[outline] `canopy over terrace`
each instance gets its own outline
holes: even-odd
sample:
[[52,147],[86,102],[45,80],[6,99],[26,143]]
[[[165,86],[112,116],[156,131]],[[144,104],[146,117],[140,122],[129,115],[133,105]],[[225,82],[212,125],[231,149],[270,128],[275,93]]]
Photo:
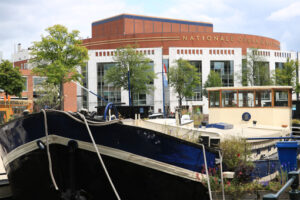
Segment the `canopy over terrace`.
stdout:
[[292,91],[292,86],[252,86],[250,87],[220,87],[208,88],[209,108],[209,123],[215,123],[222,122],[239,125],[256,122],[261,125],[269,125],[279,127],[291,126]]

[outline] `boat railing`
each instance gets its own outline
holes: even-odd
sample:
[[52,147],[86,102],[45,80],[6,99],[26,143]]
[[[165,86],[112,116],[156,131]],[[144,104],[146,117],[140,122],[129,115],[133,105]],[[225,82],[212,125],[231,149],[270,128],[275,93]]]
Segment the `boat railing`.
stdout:
[[288,180],[286,183],[276,194],[270,193],[263,196],[263,200],[278,200],[281,195],[290,187],[292,188],[289,192],[289,198],[292,200],[299,200],[300,198],[300,191],[298,190],[299,184],[299,179],[300,169],[297,171],[292,171],[288,173]]
[[293,127],[291,127],[292,129],[292,133],[295,135],[300,135],[300,127],[291,126]]

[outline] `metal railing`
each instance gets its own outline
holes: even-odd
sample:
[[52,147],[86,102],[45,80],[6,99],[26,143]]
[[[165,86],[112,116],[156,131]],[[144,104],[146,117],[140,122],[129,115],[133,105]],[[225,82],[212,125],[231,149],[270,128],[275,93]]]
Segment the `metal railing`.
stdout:
[[263,198],[263,200],[278,200],[279,198],[283,193],[286,190],[291,186],[292,190],[289,191],[289,198],[292,200],[300,200],[300,191],[298,190],[299,184],[299,179],[300,169],[297,171],[292,171],[288,173],[288,180],[284,186],[275,194],[272,193],[264,195]]

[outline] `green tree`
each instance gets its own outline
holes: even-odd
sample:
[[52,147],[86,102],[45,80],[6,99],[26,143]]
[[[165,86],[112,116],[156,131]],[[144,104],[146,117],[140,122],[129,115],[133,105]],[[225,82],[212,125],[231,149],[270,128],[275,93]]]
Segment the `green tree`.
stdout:
[[24,87],[25,80],[20,72],[17,68],[14,68],[11,62],[7,60],[3,60],[1,64],[0,62],[0,89],[3,90],[7,98],[8,95],[13,95],[21,97],[21,94],[25,86]]
[[197,68],[189,63],[187,60],[179,59],[176,61],[177,65],[170,68],[168,76],[169,76],[169,82],[170,86],[174,88],[175,91],[178,95],[179,106],[181,109],[182,105],[182,102],[183,98],[192,97],[194,94],[194,90],[200,83],[200,79],[201,75],[197,72]]
[[298,94],[300,90],[300,86],[298,82],[297,81],[297,76],[298,62],[290,59],[288,58],[286,62],[284,63],[283,68],[281,68],[275,69],[275,73],[273,73],[273,78],[276,85],[287,86],[292,86],[294,90],[297,94],[297,102],[298,100]]
[[47,77],[47,82],[52,83],[59,86],[60,90],[60,109],[63,110],[64,109],[63,98],[64,91],[63,90],[63,84],[70,81],[80,81],[81,75],[76,68],[79,66],[85,66],[88,59],[88,52],[86,48],[82,46],[82,42],[79,37],[79,31],[75,30],[69,33],[67,28],[61,25],[54,25],[54,26],[47,28],[48,36],[42,36],[41,41],[35,42],[34,41],[31,53],[33,57],[31,61],[34,65],[33,72],[34,74]]
[[247,59],[243,61],[242,72],[242,76],[240,77],[236,77],[240,79],[241,84],[244,86],[256,86],[271,85],[273,84],[269,69],[269,63],[264,60],[262,56],[261,57],[256,49],[252,49],[252,51],[247,54]]
[[222,80],[219,73],[212,70],[211,70],[204,85],[204,95],[207,96],[207,91],[206,89],[210,87],[221,87],[222,85]]
[[[136,49],[130,46],[128,46],[124,48],[118,48],[113,58],[116,63],[115,65],[111,67],[105,72],[104,79],[107,83],[112,83],[114,87],[118,88],[122,88],[128,91],[130,88],[131,97],[133,97],[133,94],[144,93],[148,93],[154,89],[153,80],[157,77],[153,70],[152,66],[150,64],[151,60],[145,57],[145,54],[137,53]],[[129,87],[128,80],[128,74],[130,81],[130,85]],[[131,99],[131,105],[133,105],[133,98]],[[127,73],[129,68],[129,74]]]
[[48,108],[56,108],[60,105],[59,96],[59,86],[52,83],[47,83],[49,82],[45,81],[40,84],[36,86],[35,87],[35,91],[37,95],[37,97],[34,103],[35,107],[38,109],[47,107]]
[[295,88],[296,86],[296,76],[297,62],[288,58],[286,63],[284,63],[283,68],[281,68],[275,69],[274,80],[276,84],[276,85],[287,86],[291,86]]

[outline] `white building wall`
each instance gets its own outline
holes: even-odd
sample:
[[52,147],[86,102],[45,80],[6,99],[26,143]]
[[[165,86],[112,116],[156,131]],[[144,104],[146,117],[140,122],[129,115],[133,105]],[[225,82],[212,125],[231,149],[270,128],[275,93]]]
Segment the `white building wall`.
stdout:
[[[296,62],[297,58],[297,54],[296,52],[284,51],[276,50],[258,49],[254,49],[258,52],[258,56],[260,57],[262,61],[269,62],[269,65],[270,75],[272,75],[272,73],[275,73],[275,69],[277,61],[278,62],[283,63],[287,62],[287,59],[295,60]],[[250,53],[254,50],[248,48],[247,50],[247,54],[252,54]],[[296,95],[294,92],[291,99],[296,100]],[[299,72],[298,74],[300,74]]]
[[[162,55],[162,47],[157,48],[139,48],[136,50],[143,53],[154,62],[154,71],[158,77],[154,81],[155,90],[147,95],[147,105],[154,106],[154,112],[163,111],[162,72],[162,59],[169,59],[169,67],[176,65],[176,60],[180,58],[192,61],[202,61],[202,83],[204,86],[210,71],[210,61],[233,61],[234,65],[234,86],[241,86],[240,79],[236,76],[241,76],[242,68],[242,60],[245,56],[242,55],[242,48],[195,48],[173,47],[169,48],[169,56]],[[104,50],[89,50],[88,73],[88,85],[90,90],[97,93],[97,63],[114,62],[113,57],[115,50],[111,49],[107,50],[103,49]],[[295,60],[297,58],[297,53],[285,51],[271,50],[259,49],[261,56],[267,63],[269,61],[270,71],[275,70],[275,62],[286,62],[288,57]],[[165,93],[165,99],[170,101],[170,111],[173,112],[178,105],[177,95],[171,87],[169,93]],[[189,105],[191,109],[193,105],[201,105],[203,108],[203,113],[208,114],[208,100],[203,95],[203,101],[183,101],[183,105]],[[97,102],[97,98],[95,95],[89,94],[89,111],[96,111]],[[129,105],[128,91],[121,89],[121,102]],[[246,50],[250,52],[251,48]],[[97,51],[98,56],[95,55]],[[298,55],[300,58],[300,53]]]
[[[170,67],[175,66],[177,60],[181,58],[186,60],[195,61],[202,61],[202,86],[205,83],[210,72],[210,61],[233,61],[234,67],[234,73],[241,71],[242,65],[242,48],[191,48],[171,47],[169,50],[169,63]],[[183,105],[189,105],[190,109],[194,105],[201,105],[203,109],[203,114],[208,114],[208,103],[207,98],[203,96],[203,101],[186,101],[188,102],[182,101]],[[175,93],[172,87],[170,90],[170,108],[173,113],[178,105],[178,100]],[[239,84],[235,76],[234,81],[235,86],[239,85]]]
[[[148,58],[152,60],[154,64],[154,71],[157,75],[158,78],[154,80],[155,89],[154,94],[154,98],[151,94],[147,96],[147,105],[154,105],[155,112],[159,110],[157,109],[162,109],[162,94],[158,91],[162,91],[162,85],[161,87],[162,80],[161,76],[162,68],[162,48],[137,48],[137,51],[141,52]],[[88,73],[88,83],[89,89],[95,93],[98,91],[97,84],[97,63],[109,63],[114,62],[113,58],[116,50],[114,49],[104,49],[100,50],[89,50]],[[97,98],[94,94],[89,93],[88,101],[89,99],[88,110],[91,111],[96,111],[97,102]],[[124,105],[129,105],[128,91],[121,88],[121,102],[126,104]]]

